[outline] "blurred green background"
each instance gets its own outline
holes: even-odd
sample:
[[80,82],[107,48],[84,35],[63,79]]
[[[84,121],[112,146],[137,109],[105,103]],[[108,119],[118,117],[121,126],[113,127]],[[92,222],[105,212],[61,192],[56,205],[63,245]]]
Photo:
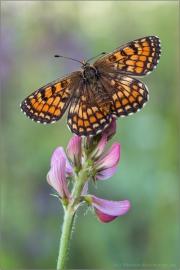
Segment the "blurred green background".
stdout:
[[[134,115],[117,121],[118,129],[114,140],[121,144],[121,157],[117,172],[112,178],[106,181],[99,181],[97,190],[90,184],[90,193],[102,198],[112,200],[130,200],[131,208],[129,212],[108,224],[102,224],[89,212],[84,216],[86,209],[85,205],[79,210],[71,243],[67,268],[94,269],[178,269],[178,238],[178,141],[179,137],[178,125],[179,31],[178,21],[179,15],[179,1],[69,1],[2,1],[1,6],[1,33],[2,129],[1,151],[2,169],[2,212],[2,246],[1,269],[56,269],[59,241],[63,219],[63,211],[60,202],[53,196],[51,187],[47,184],[46,177],[50,167],[50,159],[53,152],[58,146],[66,147],[72,135],[66,125],[66,115],[60,122],[50,125],[42,125],[31,121],[19,110],[19,105],[25,97],[43,85],[71,72],[81,69],[80,64],[74,61],[54,58],[55,53],[81,60],[90,58],[104,51],[108,52],[134,39],[150,35],[157,35],[162,41],[162,54],[158,67],[148,76],[141,80],[149,87],[150,99],[144,109]],[[110,141],[109,147],[114,142]]]

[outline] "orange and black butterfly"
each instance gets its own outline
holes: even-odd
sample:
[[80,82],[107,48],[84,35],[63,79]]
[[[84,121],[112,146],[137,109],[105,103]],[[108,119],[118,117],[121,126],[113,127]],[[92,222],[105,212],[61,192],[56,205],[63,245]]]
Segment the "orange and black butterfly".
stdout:
[[72,132],[79,136],[94,136],[104,130],[110,123],[112,119],[133,114],[138,111],[144,106],[148,99],[148,90],[145,84],[135,78],[145,76],[151,72],[157,65],[161,54],[161,48],[159,38],[155,36],[148,36],[130,42],[106,54],[100,58],[91,65],[85,60],[82,61],[82,70],[74,72],[56,80],[40,88],[26,98],[21,105],[21,109],[30,119],[40,123],[46,124],[53,123],[61,119],[68,108],[67,124]]

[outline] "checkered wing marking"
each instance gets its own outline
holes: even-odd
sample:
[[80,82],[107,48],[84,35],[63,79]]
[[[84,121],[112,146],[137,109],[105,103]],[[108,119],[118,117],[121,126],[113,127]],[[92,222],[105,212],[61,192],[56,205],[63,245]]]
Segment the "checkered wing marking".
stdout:
[[30,95],[22,102],[21,106],[21,110],[32,120],[42,123],[46,124],[50,123],[55,122],[61,118],[65,112],[75,91],[76,91],[77,87],[81,80],[80,76],[83,74],[79,71],[77,71],[54,81],[40,88]]
[[102,76],[100,80],[104,88],[108,93],[111,97],[112,104],[110,108],[110,113],[115,117],[120,117],[127,116],[134,113],[138,111],[144,106],[148,99],[148,91],[146,86],[140,81],[134,78],[129,77],[124,75],[116,74],[109,74],[108,78],[107,76]]
[[79,136],[87,136],[85,137],[94,136],[101,132],[109,125],[111,121],[111,117],[109,113],[109,110],[106,109],[106,107],[101,107],[97,102],[93,94],[93,90],[90,86],[89,84],[82,84],[80,89],[77,91],[72,99],[69,109],[67,123],[71,131]]
[[100,58],[93,64],[100,72],[109,73],[115,73],[113,72],[134,76],[144,76],[151,72],[157,65],[159,61],[161,53],[161,47],[159,37],[153,36],[143,37],[143,38],[132,41],[116,49],[111,52]]

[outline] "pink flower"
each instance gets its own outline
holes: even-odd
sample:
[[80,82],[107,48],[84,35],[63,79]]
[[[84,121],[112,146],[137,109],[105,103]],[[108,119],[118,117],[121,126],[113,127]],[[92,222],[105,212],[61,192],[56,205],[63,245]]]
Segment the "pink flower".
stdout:
[[67,158],[64,150],[63,147],[58,147],[54,152],[51,159],[51,166],[53,166],[59,159],[63,157],[64,159],[65,157],[66,163],[66,175],[68,176],[73,174],[74,172],[72,167],[69,162]]
[[120,158],[120,147],[119,143],[115,142],[113,145],[105,155],[101,158],[94,164],[97,171],[102,171],[106,169],[112,168],[117,165],[118,162]]
[[50,171],[48,172],[47,179],[48,183],[52,186],[54,190],[56,190],[59,195],[61,199],[65,199],[70,197],[66,181],[66,159],[63,157],[60,158],[54,162],[54,163],[51,167]]
[[[102,156],[105,150],[108,139],[115,135],[116,129],[116,123],[113,118],[110,126],[106,128],[104,132],[92,138],[86,138],[85,144],[83,149],[81,137],[75,136],[71,139],[67,147],[67,154],[70,160],[70,163],[67,158],[64,150],[62,147],[58,147],[53,154],[51,160],[51,168],[47,176],[47,181],[56,191],[59,195],[64,206],[68,205],[69,201],[74,199],[70,194],[67,185],[67,180],[73,180],[71,185],[76,185],[76,181],[79,181],[78,177],[83,169],[85,165],[87,173],[85,174],[87,179],[81,179],[83,184],[81,187],[81,195],[79,198],[79,202],[75,206],[73,211],[77,210],[84,200],[89,204],[96,214],[99,221],[106,223],[111,221],[117,217],[126,213],[130,207],[129,201],[111,201],[98,198],[92,195],[87,195],[88,189],[88,185],[90,178],[96,186],[96,180],[104,180],[112,176],[115,172],[117,168],[117,164],[120,158],[120,145],[116,141],[106,154]],[[84,149],[84,157],[83,155],[83,151]],[[73,188],[72,193],[73,195]]]
[[88,204],[92,206],[95,212],[97,217],[100,222],[107,223],[113,220],[119,216],[125,214],[130,208],[130,203],[128,200],[122,201],[111,201],[98,198],[92,195],[89,195],[85,197],[85,200]]
[[81,148],[82,138],[77,136],[73,136],[70,141],[67,147],[66,151],[69,158],[72,162],[74,166],[79,167],[80,169],[81,165],[82,148],[82,146]]
[[96,174],[96,180],[99,180],[97,179],[101,180],[105,180],[111,177],[115,172],[117,168],[117,166],[112,167],[114,168],[109,168],[101,171],[97,173]]
[[[110,124],[103,132],[98,134],[94,137],[87,137],[86,139],[85,150],[87,155],[91,154],[91,158],[93,156],[92,153],[93,150],[93,154],[96,153],[94,148],[99,147],[95,150],[98,151],[97,150],[102,153],[103,152],[108,141],[115,135],[116,131],[116,122],[114,118],[112,118],[112,120]],[[106,134],[106,138],[105,136]],[[104,149],[103,147],[104,145]],[[100,157],[100,154],[99,155]]]

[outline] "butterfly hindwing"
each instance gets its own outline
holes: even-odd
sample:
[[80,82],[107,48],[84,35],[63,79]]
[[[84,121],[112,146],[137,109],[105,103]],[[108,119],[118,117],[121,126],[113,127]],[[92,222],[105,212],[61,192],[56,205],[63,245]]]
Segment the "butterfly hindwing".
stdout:
[[134,78],[127,76],[119,74],[110,74],[107,76],[102,76],[100,80],[105,89],[109,94],[112,98],[111,97],[112,104],[110,108],[110,113],[115,117],[120,117],[127,116],[136,112],[140,110],[146,103],[148,99],[148,90],[146,86],[140,81]]
[[82,84],[80,89],[77,91],[72,99],[69,110],[68,116],[67,123],[71,131],[79,136],[94,136],[100,132],[101,132],[109,125],[111,121],[111,117],[108,111],[104,108],[100,106],[99,106],[94,97],[93,92],[89,84]]

